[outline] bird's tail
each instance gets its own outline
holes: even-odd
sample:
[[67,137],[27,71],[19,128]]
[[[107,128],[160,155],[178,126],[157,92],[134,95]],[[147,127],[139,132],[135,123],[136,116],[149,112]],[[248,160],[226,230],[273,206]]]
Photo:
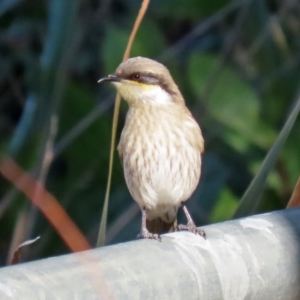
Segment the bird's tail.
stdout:
[[164,221],[160,218],[156,218],[158,219],[151,220],[151,221],[147,219],[146,221],[146,225],[149,232],[157,234],[161,234],[170,232],[174,232],[176,228],[177,224],[177,220],[174,221],[170,223],[168,223]]

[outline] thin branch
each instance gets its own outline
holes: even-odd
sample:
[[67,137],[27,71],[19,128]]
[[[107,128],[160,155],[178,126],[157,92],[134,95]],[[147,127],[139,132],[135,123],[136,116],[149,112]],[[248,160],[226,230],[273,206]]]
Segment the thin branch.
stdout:
[[111,98],[107,98],[109,99],[106,99],[94,109],[89,113],[80,121],[62,138],[57,143],[54,147],[53,154],[54,158],[61,154],[65,149],[88,128],[94,122],[104,113],[112,106],[113,102]]
[[300,206],[300,175],[298,179],[298,180],[292,195],[288,203],[287,208],[291,208],[295,207]]
[[[110,192],[112,175],[112,171],[114,156],[116,135],[117,129],[118,119],[120,107],[120,103],[121,97],[117,92],[115,103],[113,120],[112,131],[111,143],[110,152],[109,167],[107,185],[104,202],[100,225],[97,242],[97,247],[105,245],[105,236],[107,220],[107,216],[109,197]],[[149,4],[150,0],[143,0],[142,4],[129,39],[123,58],[123,61],[128,59],[132,45],[136,35],[138,29],[145,14]]]
[[177,55],[185,49],[187,45],[191,43],[193,40],[209,31],[212,27],[221,22],[222,20],[245,4],[253,0],[239,0],[233,2],[229,4],[223,9],[217,12],[212,16],[208,19],[201,23],[197,26],[188,34],[179,41],[170,47],[159,56],[157,60],[165,61]]
[[[90,249],[90,245],[56,199],[38,182],[29,174],[23,171],[14,161],[9,158],[4,158],[0,163],[0,172],[4,177],[10,181],[30,199],[39,209],[45,216],[57,231],[69,248],[74,252]],[[38,194],[35,192],[39,190]]]
[[28,213],[27,209],[23,209],[19,214],[17,219],[10,244],[6,262],[7,265],[11,264],[14,254],[17,248],[25,238],[26,232],[26,225],[28,217]]
[[123,228],[138,214],[140,213],[140,209],[138,205],[135,203],[133,203],[119,216],[118,217],[114,223],[108,228],[107,233],[107,243],[110,243],[116,236],[121,230]]
[[[34,197],[33,202],[34,202],[42,196],[49,168],[53,160],[53,146],[54,142],[57,132],[57,125],[58,121],[57,117],[54,113],[50,119],[50,129],[48,138],[46,142],[45,151],[41,164],[38,180],[39,185],[36,185],[36,189],[33,196]],[[31,206],[29,213],[27,228],[27,237],[29,237],[34,227],[38,211],[35,206]]]

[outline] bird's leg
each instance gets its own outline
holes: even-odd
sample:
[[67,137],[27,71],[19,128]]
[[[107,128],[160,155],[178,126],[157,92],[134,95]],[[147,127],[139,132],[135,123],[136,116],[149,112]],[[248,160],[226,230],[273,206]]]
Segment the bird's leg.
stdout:
[[206,233],[202,230],[197,228],[188,211],[186,207],[186,206],[183,205],[183,209],[185,214],[187,218],[187,225],[183,225],[181,224],[177,226],[177,230],[180,231],[189,231],[195,234],[197,234],[201,236],[205,239],[206,239]]
[[142,208],[142,219],[141,232],[137,235],[137,239],[153,239],[161,241],[161,238],[159,234],[154,234],[149,232],[146,226],[146,208]]

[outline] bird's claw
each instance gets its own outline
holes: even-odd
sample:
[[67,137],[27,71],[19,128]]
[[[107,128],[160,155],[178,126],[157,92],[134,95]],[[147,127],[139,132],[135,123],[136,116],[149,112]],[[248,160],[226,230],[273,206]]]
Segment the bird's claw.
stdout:
[[161,238],[159,234],[155,234],[151,233],[146,229],[144,229],[137,235],[137,239],[152,239],[156,240],[161,241]]
[[177,231],[188,231],[197,235],[199,235],[203,237],[205,240],[206,238],[206,233],[202,230],[196,227],[197,226],[193,223],[188,223],[187,225],[183,225],[181,224],[177,226]]

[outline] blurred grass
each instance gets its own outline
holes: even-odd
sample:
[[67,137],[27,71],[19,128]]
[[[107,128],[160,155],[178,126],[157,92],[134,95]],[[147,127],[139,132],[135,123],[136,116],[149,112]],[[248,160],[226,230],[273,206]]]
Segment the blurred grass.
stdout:
[[[114,90],[97,85],[97,80],[108,73],[112,73],[120,61],[140,5],[139,1],[113,1],[105,3],[94,1],[29,1],[0,1],[0,156],[11,154],[21,166],[45,182],[46,187],[61,203],[92,244],[96,241],[100,212],[102,208],[107,176]],[[167,65],[184,95],[188,105],[201,124],[206,143],[201,182],[188,204],[198,225],[229,219],[233,215],[252,179],[260,175],[259,171],[288,116],[297,114],[295,96],[299,89],[300,67],[300,4],[296,1],[255,0],[235,1],[190,1],[177,0],[171,3],[153,0],[133,45],[132,56],[140,55],[159,59]],[[276,152],[267,170],[247,202],[252,204],[243,209],[243,215],[252,214],[255,205],[255,213],[284,208],[299,176],[300,120],[296,117],[281,151]],[[112,243],[133,239],[139,230],[140,217],[126,188],[120,163],[117,158],[113,168],[112,192],[108,216],[107,240]],[[4,264],[18,219],[28,207],[27,202],[6,180],[0,179],[0,263]],[[32,238],[40,234],[41,240],[31,250],[26,260],[67,252],[66,247],[41,214],[36,211],[32,222],[23,228],[23,235]],[[126,106],[122,104],[118,136],[124,122]],[[45,161],[45,153],[50,154],[50,161]],[[57,128],[53,127],[53,118],[57,120]],[[54,143],[49,145],[49,135]]]
[[[113,118],[110,152],[109,157],[109,163],[108,176],[103,207],[97,240],[96,247],[105,246],[107,224],[108,208],[110,196],[111,187],[112,179],[112,173],[114,162],[114,154],[116,142],[116,136],[119,118],[120,106],[121,100],[121,96],[118,92],[115,99],[114,113]],[[126,61],[130,56],[131,50],[137,33],[143,19],[147,11],[150,1],[151,0],[142,0],[140,9],[138,13],[127,43],[127,45],[123,56],[122,61]]]
[[293,127],[299,113],[300,107],[300,97],[297,95],[297,100],[295,105],[291,111],[286,122],[283,127],[278,136],[274,144],[268,153],[263,162],[260,168],[243,196],[237,209],[234,214],[235,218],[243,217],[255,212],[259,204],[261,195],[264,189],[265,184],[268,176],[271,171],[274,167],[275,163],[278,158],[280,151],[283,147]]

